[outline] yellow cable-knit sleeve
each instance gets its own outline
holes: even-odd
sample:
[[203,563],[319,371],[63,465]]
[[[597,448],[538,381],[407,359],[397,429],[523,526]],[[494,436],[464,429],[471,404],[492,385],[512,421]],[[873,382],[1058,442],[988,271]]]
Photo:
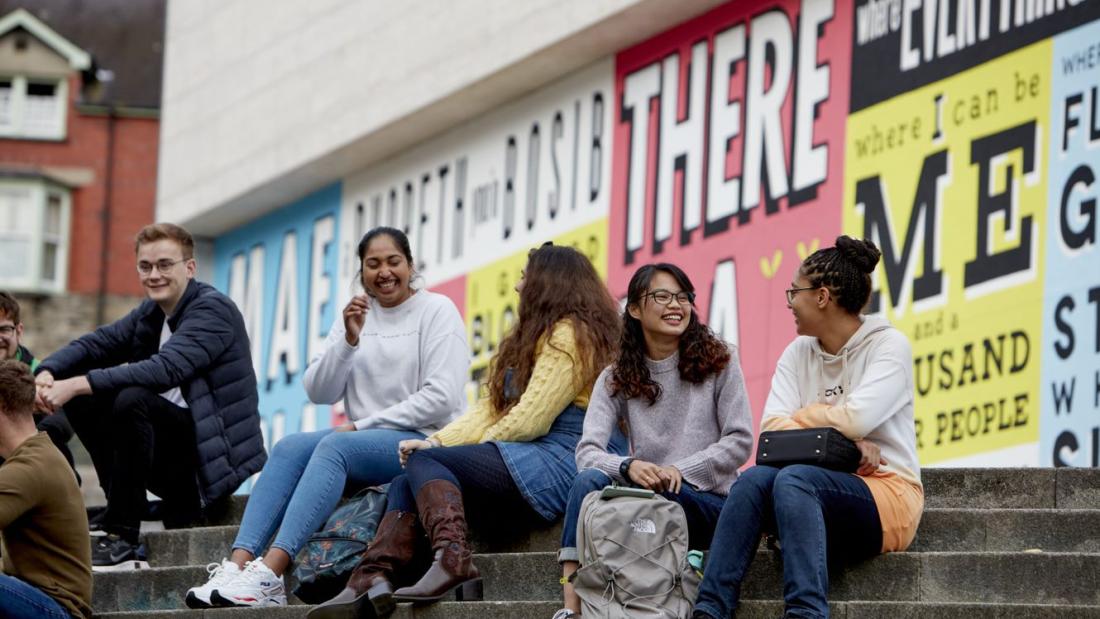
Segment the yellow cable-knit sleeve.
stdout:
[[490,401],[487,397],[482,397],[466,412],[431,436],[429,440],[437,440],[443,446],[452,446],[474,444],[480,442],[487,429],[494,424]]
[[565,407],[572,403],[586,386],[584,377],[580,376],[581,366],[577,361],[578,356],[575,335],[571,322],[565,320],[556,324],[549,338],[540,348],[527,387],[514,407],[487,430],[483,441],[493,440],[523,442],[532,440],[547,434],[553,422]]

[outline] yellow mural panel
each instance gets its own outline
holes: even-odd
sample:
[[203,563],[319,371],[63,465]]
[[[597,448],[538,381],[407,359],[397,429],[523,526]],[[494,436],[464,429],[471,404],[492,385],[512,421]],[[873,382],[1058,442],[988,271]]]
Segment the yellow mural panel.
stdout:
[[872,238],[885,253],[875,276],[876,294],[871,304],[909,337],[913,347],[918,445],[922,464],[933,464],[1000,451],[1016,458],[1038,442],[1040,414],[1039,384],[1042,296],[1043,223],[1047,201],[1046,147],[1049,141],[1050,41],[1042,42],[853,114],[847,124],[843,230],[847,234]]
[[[466,278],[466,308],[465,315],[468,337],[472,354],[471,373],[472,381],[479,382],[487,368],[490,359],[515,320],[519,297],[514,288],[526,263],[529,248],[470,272]],[[579,250],[590,259],[601,277],[606,279],[607,269],[608,221],[604,218],[550,239],[556,245],[570,246]]]

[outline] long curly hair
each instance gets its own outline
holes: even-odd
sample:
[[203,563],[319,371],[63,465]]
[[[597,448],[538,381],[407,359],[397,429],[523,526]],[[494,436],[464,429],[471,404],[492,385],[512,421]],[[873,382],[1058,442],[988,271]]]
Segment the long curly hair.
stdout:
[[[520,294],[518,319],[500,345],[498,352],[490,362],[488,388],[491,404],[498,415],[506,415],[517,402],[530,380],[535,360],[537,344],[543,335],[548,335],[557,322],[567,319],[571,321],[577,342],[577,357],[573,362],[579,366],[579,389],[592,382],[600,371],[614,360],[620,331],[617,305],[590,261],[577,250],[567,247],[545,245],[530,252],[524,274],[524,285]],[[509,374],[511,383],[506,391],[506,378]]]
[[[640,267],[633,275],[628,287],[627,309],[622,312],[622,332],[619,349],[619,357],[613,368],[610,383],[611,395],[628,398],[645,397],[652,406],[661,395],[661,386],[651,378],[646,358],[647,348],[641,321],[630,315],[629,308],[633,306],[640,309],[649,300],[645,296],[653,279],[658,272],[667,273],[676,280],[682,291],[694,294],[695,288],[686,274],[678,266],[668,263],[658,263]],[[708,376],[721,372],[728,366],[731,356],[727,345],[699,320],[693,303],[688,326],[680,338],[678,368],[681,379],[696,384],[704,382]]]

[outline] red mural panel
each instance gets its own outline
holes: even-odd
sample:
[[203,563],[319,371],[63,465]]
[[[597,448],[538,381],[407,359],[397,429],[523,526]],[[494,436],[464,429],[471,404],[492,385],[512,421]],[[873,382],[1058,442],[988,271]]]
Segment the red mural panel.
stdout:
[[616,102],[610,220],[609,287],[621,298],[636,267],[652,262],[668,261],[683,267],[696,285],[698,313],[724,338],[739,344],[753,411],[758,423],[776,360],[796,333],[783,295],[802,256],[820,244],[831,244],[841,229],[845,121],[848,109],[852,13],[850,3],[827,0],[790,0],[769,5],[737,3],[725,5],[618,54],[615,69]]
[[465,275],[435,284],[431,288],[432,291],[449,297],[454,303],[464,318],[466,313],[466,276]]

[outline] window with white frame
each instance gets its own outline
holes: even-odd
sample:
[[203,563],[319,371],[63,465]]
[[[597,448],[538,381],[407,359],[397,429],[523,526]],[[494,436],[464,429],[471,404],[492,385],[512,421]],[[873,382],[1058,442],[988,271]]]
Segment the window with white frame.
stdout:
[[66,134],[66,81],[57,79],[40,79],[19,75],[0,76],[0,137],[12,137],[38,139],[64,139]]
[[64,291],[66,278],[71,197],[68,189],[43,179],[0,179],[0,257],[0,287],[23,292],[55,293]]

